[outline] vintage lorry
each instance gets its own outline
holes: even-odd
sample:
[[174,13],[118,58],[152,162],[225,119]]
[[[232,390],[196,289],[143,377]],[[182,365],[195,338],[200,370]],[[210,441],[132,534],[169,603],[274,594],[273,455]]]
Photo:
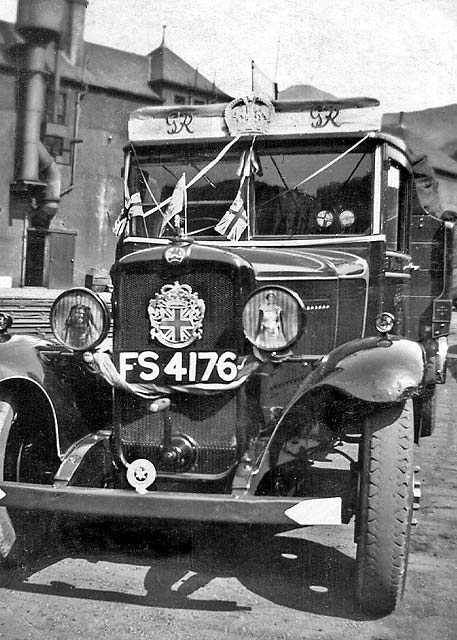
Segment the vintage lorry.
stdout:
[[0,554],[4,563],[21,560],[22,527],[38,512],[42,526],[53,514],[145,519],[151,521],[264,524],[286,528],[354,523],[357,598],[364,611],[383,614],[395,608],[404,590],[412,516],[419,497],[413,457],[415,443],[433,431],[435,386],[445,381],[447,340],[451,316],[452,225],[440,212],[432,177],[424,170],[425,160],[407,148],[401,136],[381,130],[378,102],[367,97],[326,102],[280,102],[253,95],[224,104],[144,108],[131,115],[123,173],[125,206],[115,226],[119,239],[112,273],[113,290],[110,305],[88,288],[74,288],[62,293],[53,304],[50,319],[55,341],[14,334],[10,316],[0,314]]

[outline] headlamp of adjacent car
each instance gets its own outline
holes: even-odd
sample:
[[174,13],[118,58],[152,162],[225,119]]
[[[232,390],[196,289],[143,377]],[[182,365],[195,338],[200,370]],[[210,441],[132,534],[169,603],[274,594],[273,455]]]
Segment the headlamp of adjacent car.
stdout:
[[12,326],[13,322],[12,317],[8,314],[1,312],[0,313],[0,334],[2,334],[6,333],[8,329]]
[[245,305],[242,316],[242,322],[245,335],[249,342],[260,350],[268,352],[282,351],[295,343],[302,333],[305,317],[304,306],[299,296],[295,293],[283,287],[274,286],[260,288],[252,294]]
[[66,347],[74,351],[84,351],[92,349],[102,341],[108,333],[110,322],[109,312],[104,301],[87,288],[75,288],[66,291],[57,297],[52,306],[50,314],[50,322],[53,333],[57,341]]
[[389,334],[393,330],[396,321],[394,315],[390,313],[386,312],[382,312],[376,317],[375,322],[375,326],[378,332],[384,335]]

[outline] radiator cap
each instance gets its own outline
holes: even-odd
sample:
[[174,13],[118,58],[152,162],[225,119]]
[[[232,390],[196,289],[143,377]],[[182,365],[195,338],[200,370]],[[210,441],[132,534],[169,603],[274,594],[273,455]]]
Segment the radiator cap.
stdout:
[[137,459],[130,463],[127,469],[127,479],[130,485],[140,494],[146,494],[148,487],[153,484],[157,476],[157,472],[155,466],[148,459]]

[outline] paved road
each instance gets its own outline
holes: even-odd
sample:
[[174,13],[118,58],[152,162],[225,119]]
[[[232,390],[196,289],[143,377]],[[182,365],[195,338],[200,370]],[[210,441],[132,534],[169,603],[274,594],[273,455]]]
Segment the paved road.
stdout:
[[418,451],[423,493],[418,527],[414,531],[406,593],[401,607],[393,614],[377,619],[368,619],[356,610],[353,598],[354,548],[351,527],[312,528],[275,538],[265,532],[212,528],[193,532],[191,540],[171,532],[156,539],[132,526],[130,533],[107,535],[101,526],[69,524],[74,536],[53,539],[39,561],[29,561],[23,570],[12,575],[0,572],[0,637],[10,640],[97,639],[123,640],[128,638],[222,640],[234,638],[328,640],[457,640],[457,464],[456,460],[457,370],[457,344],[450,349],[450,373],[445,387],[440,388],[438,400],[438,425],[434,436],[423,441]]

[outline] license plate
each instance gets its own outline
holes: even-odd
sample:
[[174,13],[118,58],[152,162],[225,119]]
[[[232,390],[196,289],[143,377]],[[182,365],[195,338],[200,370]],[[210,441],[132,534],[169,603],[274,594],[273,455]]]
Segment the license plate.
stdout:
[[206,383],[229,383],[236,379],[238,372],[237,363],[237,355],[230,351],[202,351],[196,352],[192,351],[186,352],[154,351],[149,350],[137,352],[133,351],[118,353],[118,370],[122,378],[130,383],[144,383],[177,384]]

